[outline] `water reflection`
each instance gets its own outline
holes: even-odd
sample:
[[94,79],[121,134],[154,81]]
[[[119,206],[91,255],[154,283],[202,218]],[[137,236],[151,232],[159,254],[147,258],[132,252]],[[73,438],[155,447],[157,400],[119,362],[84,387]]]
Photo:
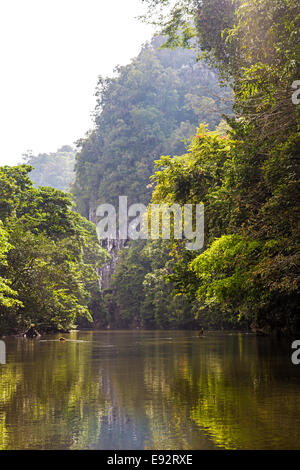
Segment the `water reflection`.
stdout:
[[300,367],[292,366],[290,344],[242,334],[210,334],[200,339],[192,332],[70,332],[67,342],[46,341],[6,338],[7,364],[0,366],[0,449],[212,449],[216,448],[239,449],[300,449],[300,407],[298,399],[300,380]]

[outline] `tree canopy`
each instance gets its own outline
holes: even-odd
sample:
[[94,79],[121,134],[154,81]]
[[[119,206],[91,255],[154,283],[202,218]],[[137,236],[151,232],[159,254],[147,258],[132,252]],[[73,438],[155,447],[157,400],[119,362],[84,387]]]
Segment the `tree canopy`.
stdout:
[[[298,2],[291,0],[274,0],[236,1],[207,0],[190,7],[189,13],[194,19],[195,36],[207,60],[217,66],[223,78],[228,80],[234,91],[234,117],[227,119],[230,127],[226,134],[218,136],[200,128],[187,154],[181,157],[161,157],[154,178],[156,185],[153,195],[154,202],[204,202],[206,218],[206,241],[204,251],[191,260],[182,255],[185,268],[176,269],[170,278],[176,282],[177,292],[188,293],[197,302],[199,315],[203,309],[211,309],[211,315],[239,322],[245,318],[255,330],[284,332],[300,328],[297,298],[299,294],[299,106],[292,102],[292,83],[299,75],[299,22],[300,18]],[[172,10],[169,20],[169,44],[182,34]],[[177,16],[183,20],[187,12],[185,8],[186,2],[177,2]],[[169,2],[149,2],[152,8]]]
[[69,329],[84,318],[88,321],[94,320],[101,309],[101,301],[96,307],[94,303],[96,299],[101,300],[97,270],[109,257],[99,244],[94,225],[72,210],[72,201],[68,195],[56,189],[47,187],[34,188],[29,177],[32,167],[25,165],[0,168],[0,185],[1,189],[0,204],[1,223],[0,228],[1,245],[0,252],[0,333],[22,332],[32,324],[42,331],[48,331]]

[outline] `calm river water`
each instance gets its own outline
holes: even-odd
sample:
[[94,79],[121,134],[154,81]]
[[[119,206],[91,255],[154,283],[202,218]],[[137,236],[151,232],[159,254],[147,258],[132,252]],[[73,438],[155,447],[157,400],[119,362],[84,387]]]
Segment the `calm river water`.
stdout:
[[198,338],[195,332],[169,331],[107,331],[103,332],[81,331],[65,335],[67,342],[58,342],[58,335],[36,340],[6,338],[7,365],[0,365],[0,449],[244,449],[300,449],[300,366],[291,365],[291,342],[273,340],[240,333],[228,334],[208,332],[203,338]]

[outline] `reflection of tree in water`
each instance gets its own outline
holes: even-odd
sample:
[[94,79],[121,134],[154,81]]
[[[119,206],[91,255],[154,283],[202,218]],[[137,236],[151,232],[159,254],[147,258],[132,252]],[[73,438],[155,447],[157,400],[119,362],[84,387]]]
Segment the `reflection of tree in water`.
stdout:
[[0,449],[157,449],[210,449],[215,447],[238,448],[299,448],[300,437],[299,370],[291,364],[289,344],[243,335],[209,335],[200,340],[193,333],[173,332],[152,332],[102,333],[81,332],[78,337],[87,343],[32,342],[21,340],[7,340],[8,364],[0,369]]
[[101,375],[102,379],[101,388],[103,394],[107,399],[107,414],[101,418],[100,435],[93,448],[102,449],[169,449],[214,448],[214,445],[203,431],[190,419],[185,407],[180,406],[173,398],[173,388],[177,370],[182,359],[182,353],[176,342],[165,341],[160,338],[161,334],[152,332],[144,338],[142,346],[131,341],[129,335],[121,341],[119,355],[115,359],[103,364],[101,368]]
[[[136,448],[134,438],[139,433],[141,447],[144,440],[144,448],[170,449],[175,448],[190,449],[205,449],[217,447],[234,449],[269,448],[299,448],[300,436],[300,407],[297,397],[299,389],[299,372],[291,365],[289,343],[242,335],[215,336],[207,337],[204,341],[194,340],[186,341],[176,332],[176,341],[162,341],[160,335],[149,340],[145,339],[142,349],[124,360],[119,368],[110,364],[109,374],[111,387],[105,395],[113,397],[111,415],[106,418],[107,434],[114,443],[109,447],[109,438],[101,442],[102,447],[115,448],[119,441],[121,448]],[[128,439],[123,437],[128,431]]]
[[176,403],[181,407],[184,399],[188,405],[186,411],[190,417],[201,429],[205,429],[217,446],[233,449],[299,449],[300,435],[300,406],[297,396],[299,392],[299,371],[292,366],[290,359],[289,343],[285,341],[281,342],[260,338],[233,335],[225,341],[222,337],[213,344],[203,343],[203,347],[197,356],[190,354],[186,356],[185,363],[182,372],[178,372],[173,389],[173,396]]
[[[15,340],[8,341],[8,361],[6,366],[0,370],[0,449],[58,449],[83,448],[87,446],[89,441],[94,440],[99,431],[99,425],[101,416],[104,412],[105,403],[99,387],[99,379],[91,361],[91,343],[87,343],[80,347],[75,343],[60,344],[56,342],[49,342],[45,343],[20,339],[16,345]],[[14,357],[10,356],[10,351],[13,351]]]
[[[130,416],[126,411],[126,407],[120,406],[116,392],[109,376],[109,369],[102,368],[101,371],[101,389],[108,402],[107,408],[107,412],[101,419],[100,433],[96,443],[90,447],[97,449],[143,449],[149,430],[149,421],[143,409],[136,410],[135,416]],[[126,387],[124,389],[126,394]]]

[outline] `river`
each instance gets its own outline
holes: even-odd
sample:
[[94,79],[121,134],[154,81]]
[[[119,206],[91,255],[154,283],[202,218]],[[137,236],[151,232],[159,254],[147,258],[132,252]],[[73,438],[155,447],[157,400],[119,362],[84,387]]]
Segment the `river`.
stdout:
[[250,334],[208,332],[200,339],[193,331],[79,331],[63,335],[68,341],[58,342],[59,334],[34,340],[20,338],[6,338],[7,363],[0,366],[0,449],[211,449],[300,449],[300,367],[291,363],[291,342],[259,338]]

